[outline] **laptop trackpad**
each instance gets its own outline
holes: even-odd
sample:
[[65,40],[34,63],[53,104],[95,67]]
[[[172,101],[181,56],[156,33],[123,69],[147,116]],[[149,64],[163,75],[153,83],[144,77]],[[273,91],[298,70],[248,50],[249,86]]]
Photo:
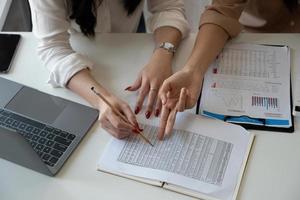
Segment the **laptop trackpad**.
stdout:
[[64,109],[67,105],[66,102],[59,98],[41,92],[27,87],[23,87],[17,94],[6,106],[6,108],[17,113],[24,115],[33,119],[38,119],[38,120],[47,124],[52,124]]

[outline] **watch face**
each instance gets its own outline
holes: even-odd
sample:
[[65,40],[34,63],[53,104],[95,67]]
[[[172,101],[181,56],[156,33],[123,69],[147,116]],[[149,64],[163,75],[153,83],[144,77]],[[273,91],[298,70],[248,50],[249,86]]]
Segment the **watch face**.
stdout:
[[169,49],[173,48],[174,46],[170,43],[165,43],[165,47]]
[[170,52],[175,53],[176,51],[176,50],[175,46],[171,43],[167,42],[164,42],[160,44],[159,47],[160,48],[162,48]]
[[171,43],[167,42],[163,42],[160,46],[160,47],[165,49],[169,51],[170,52],[176,53],[175,52],[176,50],[174,45]]

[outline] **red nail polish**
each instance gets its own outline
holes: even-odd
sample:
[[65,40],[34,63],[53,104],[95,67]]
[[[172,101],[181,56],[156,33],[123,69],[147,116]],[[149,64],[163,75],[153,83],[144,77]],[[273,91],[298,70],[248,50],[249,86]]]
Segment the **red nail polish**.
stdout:
[[131,86],[128,87],[124,89],[127,91],[132,88],[131,87]]
[[148,110],[145,114],[146,118],[149,119],[151,115],[151,112],[149,111]]
[[139,125],[136,121],[135,124],[136,129],[139,129],[137,130],[143,131],[143,129],[139,127]]
[[160,110],[158,109],[156,109],[155,114],[156,117],[158,117],[160,113]]
[[135,114],[138,114],[140,110],[140,108],[138,107],[136,107],[135,112]]
[[141,133],[136,129],[132,129],[132,132],[136,134],[137,134]]
[[134,122],[135,127],[138,127],[139,129],[139,124],[136,122]]

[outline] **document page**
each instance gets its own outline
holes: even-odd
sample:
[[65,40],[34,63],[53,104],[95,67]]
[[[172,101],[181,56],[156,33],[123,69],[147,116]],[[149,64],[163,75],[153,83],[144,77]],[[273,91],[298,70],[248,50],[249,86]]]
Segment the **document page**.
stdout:
[[125,140],[121,140],[113,139],[104,152],[98,164],[98,169],[123,174],[146,178],[169,183],[205,194],[209,194],[217,198],[226,199],[231,199],[235,190],[242,167],[250,141],[252,142],[252,136],[245,130],[241,127],[190,114],[181,114],[177,119],[178,123],[173,132],[171,137],[167,138],[163,141],[157,140],[157,124],[154,120],[149,124],[143,124],[144,134],[154,145],[153,147],[146,143],[137,135],[133,135]]
[[[243,116],[245,117],[240,119],[241,124],[246,117],[265,120],[261,121],[251,121],[255,124],[265,124],[266,126],[291,127],[290,94],[290,49],[285,46],[272,46],[249,44],[243,44],[228,44],[210,67],[205,75],[202,92],[200,107],[200,112],[205,115],[221,119],[224,119],[224,116],[234,116],[238,117]],[[245,123],[251,122],[248,118]]]
[[170,138],[164,142],[160,142],[154,138],[158,130],[156,126],[143,125],[144,131],[150,137],[151,135],[151,141],[154,141],[154,148],[146,143],[140,141],[140,138],[136,136],[131,136],[125,144],[117,160],[120,162],[138,166],[170,172],[178,174],[211,184],[217,185],[221,185],[224,177],[233,146],[234,144],[205,136],[182,130],[175,130]]

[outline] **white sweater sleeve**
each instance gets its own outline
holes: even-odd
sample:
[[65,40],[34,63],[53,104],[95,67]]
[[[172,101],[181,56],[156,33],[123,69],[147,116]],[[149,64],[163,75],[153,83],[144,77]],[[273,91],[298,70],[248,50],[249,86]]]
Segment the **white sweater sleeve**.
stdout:
[[152,15],[148,20],[149,30],[153,32],[156,29],[160,27],[166,26],[170,26],[178,29],[181,33],[183,38],[188,34],[189,30],[189,25],[188,23],[185,15],[184,0],[149,0],[147,1],[148,9],[152,14]]
[[49,83],[55,87],[65,87],[71,77],[79,71],[85,68],[92,68],[93,62],[85,56],[78,53],[73,50],[70,44],[70,35],[68,31],[70,29],[71,25],[67,15],[66,3],[62,0],[29,0],[31,8],[32,16],[33,32],[39,40],[37,51],[39,57],[50,72]]

